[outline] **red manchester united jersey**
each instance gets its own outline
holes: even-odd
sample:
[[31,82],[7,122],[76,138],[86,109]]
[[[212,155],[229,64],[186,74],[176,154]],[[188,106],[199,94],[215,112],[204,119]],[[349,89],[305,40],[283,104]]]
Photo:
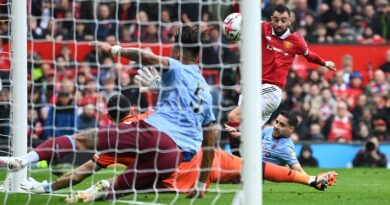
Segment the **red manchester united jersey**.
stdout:
[[268,22],[262,22],[262,53],[263,57],[262,62],[262,83],[266,83],[275,85],[281,88],[285,87],[288,71],[292,65],[296,55],[302,55],[307,54],[308,50],[305,40],[301,37],[296,34],[291,34],[289,30],[286,33],[279,37],[274,33],[272,28],[272,24]]

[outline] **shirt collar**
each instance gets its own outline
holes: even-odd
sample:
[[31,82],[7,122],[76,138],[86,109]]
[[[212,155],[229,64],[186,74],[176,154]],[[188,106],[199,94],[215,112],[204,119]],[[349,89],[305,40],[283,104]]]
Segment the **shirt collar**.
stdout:
[[[284,40],[285,39],[291,34],[291,32],[289,28],[287,28],[286,32],[282,35],[279,37],[278,35],[279,38]],[[276,35],[276,34],[273,28],[272,29],[272,35]]]

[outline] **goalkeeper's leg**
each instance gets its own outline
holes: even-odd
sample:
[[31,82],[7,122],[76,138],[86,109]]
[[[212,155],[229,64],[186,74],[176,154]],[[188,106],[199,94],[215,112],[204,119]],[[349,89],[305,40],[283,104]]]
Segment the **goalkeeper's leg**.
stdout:
[[324,173],[321,173],[316,176],[310,176],[294,170],[267,162],[263,162],[263,171],[264,179],[275,182],[289,182],[302,184],[311,186],[319,190],[325,190],[328,185],[333,185],[336,183],[336,179],[337,173],[333,171]]

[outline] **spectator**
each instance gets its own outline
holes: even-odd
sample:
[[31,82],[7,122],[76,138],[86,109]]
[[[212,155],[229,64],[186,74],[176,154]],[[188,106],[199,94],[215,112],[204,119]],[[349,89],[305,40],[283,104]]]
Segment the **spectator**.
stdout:
[[373,81],[370,82],[367,87],[367,91],[371,96],[378,95],[384,96],[388,94],[389,84],[386,79],[384,72],[381,70],[379,69],[375,71]]
[[120,21],[134,20],[136,16],[135,16],[137,8],[135,7],[133,2],[129,1],[120,1],[119,8],[119,12],[118,17]]
[[358,127],[357,126],[362,120],[364,112],[364,110],[367,110],[367,96],[364,94],[362,94],[358,96],[357,102],[356,106],[352,109],[353,123],[354,127]]
[[350,94],[350,89],[345,82],[343,76],[345,74],[341,71],[336,72],[335,81],[331,88],[331,90],[337,101],[338,100],[347,100],[347,99]]
[[76,121],[77,115],[76,111],[70,97],[70,93],[61,91],[58,96],[58,101],[55,105],[50,107],[47,118],[45,123],[44,132],[43,138],[54,137],[64,135],[70,135],[75,133],[75,128],[77,125]]
[[371,4],[366,4],[364,7],[364,20],[366,25],[372,25],[376,27],[375,22],[373,22],[375,15],[375,9],[373,5]]
[[48,25],[45,30],[45,40],[48,41],[63,41],[66,37],[68,34],[66,30],[62,28],[61,22],[55,19],[51,19],[48,21]]
[[97,89],[97,85],[95,80],[88,80],[85,85],[85,88],[83,92],[82,91],[82,96],[79,100],[78,105],[85,106],[83,105],[92,104],[94,105],[97,101],[98,96]]
[[82,23],[76,23],[75,33],[73,34],[75,35],[74,37],[72,32],[70,36],[69,34],[67,40],[73,40],[74,38],[78,41],[92,41],[94,38],[92,34],[88,31],[86,24]]
[[353,64],[353,56],[349,54],[347,54],[342,57],[342,67],[340,71],[343,73],[343,79],[345,84],[349,84],[350,82],[350,76],[353,72],[354,71]]
[[295,23],[294,27],[298,27],[300,26],[305,27],[309,22],[305,20],[308,18],[306,18],[308,14],[310,14],[314,11],[311,11],[308,7],[308,0],[296,0],[295,2],[294,0],[295,6],[294,12],[295,16]]
[[390,39],[390,6],[388,2],[389,1],[382,1],[381,5],[378,9],[379,13],[376,13],[372,25],[374,29],[375,33],[381,35],[387,41],[389,41]]
[[383,141],[390,140],[390,136],[389,129],[388,130],[389,123],[386,117],[387,116],[381,115],[377,115],[373,117],[372,122],[373,132],[373,136],[377,138],[378,140]]
[[303,93],[302,86],[301,84],[297,82],[291,86],[291,92],[289,93],[288,94],[289,97],[282,103],[285,110],[299,110],[301,105],[303,102]]
[[374,33],[373,29],[369,26],[365,27],[362,35],[357,37],[359,38],[357,39],[360,44],[383,44],[385,43],[385,39],[384,39],[379,35]]
[[1,109],[0,116],[0,138],[9,138],[10,130],[10,110],[11,104],[10,100],[9,91],[8,89],[4,89],[0,91],[0,111]]
[[388,78],[390,75],[390,50],[389,48],[386,52],[386,62],[380,66],[380,68],[386,75]]
[[113,96],[114,95],[119,94],[115,89],[116,87],[114,79],[110,78],[106,78],[104,81],[103,86],[103,91],[100,92],[100,94],[105,100],[107,102],[109,98]]
[[310,90],[309,95],[307,95],[304,99],[305,102],[309,104],[310,107],[309,112],[309,116],[319,118],[320,116],[320,114],[321,98],[319,85],[315,84],[313,84],[310,86]]
[[359,122],[357,126],[354,126],[353,139],[359,141],[365,141],[369,138],[370,134],[370,130],[369,126],[365,123],[363,122]]
[[308,136],[306,136],[307,141],[308,140],[317,141],[324,141],[327,139],[321,131],[321,125],[318,123],[313,123],[308,126],[310,126]]
[[120,42],[123,43],[129,43],[135,40],[132,39],[132,33],[131,35],[130,27],[128,26],[122,26],[120,32],[121,32],[120,35]]
[[134,102],[135,106],[136,106],[139,108],[143,109],[148,107],[148,103],[144,95],[144,94],[139,92],[139,88],[137,85],[133,84],[134,80],[128,73],[124,72],[122,72],[120,78],[120,92],[130,100],[130,102]]
[[386,155],[380,152],[379,147],[379,142],[377,138],[373,137],[369,138],[371,139],[368,139],[363,148],[357,153],[352,162],[354,167],[379,167],[386,168],[387,164],[387,159]]
[[364,87],[363,86],[363,77],[357,70],[350,75],[350,82],[348,86],[350,89],[350,91],[348,97],[348,105],[352,108],[354,108],[358,100],[358,97],[362,94],[363,94]]
[[340,24],[340,28],[336,31],[336,33],[334,37],[334,41],[335,43],[344,44],[353,44],[357,42],[356,37],[352,31],[350,24],[347,22],[343,22]]
[[141,42],[147,43],[151,43],[158,42],[159,40],[158,32],[157,27],[155,24],[150,24],[146,26],[145,32],[141,33],[141,39],[140,37]]
[[318,167],[318,161],[317,159],[313,157],[313,152],[310,146],[311,145],[303,145],[299,156],[298,159],[299,163],[304,167]]
[[265,20],[269,21],[271,19],[269,19],[272,15],[273,11],[276,6],[276,5],[283,4],[286,2],[283,0],[271,0],[267,2],[264,7],[262,11],[262,19]]
[[45,37],[45,30],[38,26],[38,21],[36,17],[31,16],[28,20],[28,34],[30,38],[38,40],[39,39],[44,39]]
[[78,128],[79,130],[83,130],[97,127],[97,123],[95,107],[93,104],[87,104],[86,106],[85,104],[82,110],[82,114],[78,116]]
[[321,92],[321,102],[319,110],[320,113],[321,125],[324,125],[327,120],[332,116],[332,113],[334,113],[336,102],[329,88],[323,88]]
[[314,43],[322,44],[331,43],[333,42],[333,38],[329,35],[328,34],[325,24],[320,24],[322,23],[318,24],[316,28],[315,33],[312,38],[311,40],[309,36],[309,38],[308,41]]
[[[97,40],[102,41],[108,40],[107,39],[107,38],[112,36],[116,39],[116,22],[112,17],[110,7],[106,4],[100,4],[98,10],[98,23],[94,26],[97,26],[96,36]],[[95,32],[95,30],[93,27],[92,31]]]
[[178,27],[177,23],[173,23],[171,19],[171,15],[170,10],[165,8],[161,12],[161,24],[162,22],[161,29],[161,41],[164,42],[172,42],[174,41],[173,37]]
[[336,31],[343,21],[344,22],[348,22],[348,15],[343,9],[343,4],[342,0],[332,0],[331,7],[328,11],[321,16],[321,19],[324,24],[326,24],[327,30],[327,31],[330,35],[334,35],[336,32]]
[[209,18],[208,8],[207,4],[203,4],[202,1],[206,1],[204,0],[194,3],[196,2],[189,0],[182,0],[181,3],[181,21],[185,24],[191,25],[195,24],[195,25],[200,23],[201,21],[205,21],[207,22]]
[[203,50],[202,55],[202,61],[203,67],[207,69],[214,68],[220,68],[221,66],[221,58],[223,54],[222,48],[223,49],[220,37],[221,36],[220,32],[219,27],[215,26],[210,26],[208,31],[209,33],[209,37],[206,44],[205,45],[202,49]]
[[38,111],[31,107],[28,110],[27,116],[28,120],[28,130],[27,137],[28,135],[29,139],[33,139],[37,140],[42,138],[43,130],[43,123],[39,120]]
[[352,120],[349,112],[348,111],[347,103],[343,101],[338,101],[337,104],[336,110],[336,114],[333,116],[329,118],[324,127],[324,134],[328,137],[328,141],[331,142],[348,142],[352,141]]

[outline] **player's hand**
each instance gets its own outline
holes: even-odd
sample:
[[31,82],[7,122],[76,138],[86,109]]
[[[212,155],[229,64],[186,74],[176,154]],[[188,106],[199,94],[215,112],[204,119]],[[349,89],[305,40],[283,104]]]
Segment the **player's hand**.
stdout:
[[188,192],[186,196],[186,198],[203,198],[205,197],[205,193],[206,192],[197,190],[193,190],[189,192]]
[[42,193],[49,193],[51,190],[51,186],[46,180],[42,182],[39,182],[34,179],[35,178],[30,177],[27,179],[25,179],[21,181],[20,186],[22,189],[28,192],[39,194]]
[[225,128],[233,138],[239,138],[241,135],[241,133],[235,128],[228,125],[224,124]]
[[101,42],[97,41],[98,42],[93,42],[88,45],[95,46],[98,48],[98,49],[104,53],[111,54],[111,50],[112,46],[108,43],[104,42]]
[[336,66],[334,62],[332,61],[326,61],[325,64],[325,68],[326,66],[329,70],[336,71]]
[[206,183],[199,181],[198,180],[192,190],[188,192],[186,197],[189,198],[204,198],[206,189]]
[[161,81],[160,74],[154,67],[149,67],[151,68],[144,67],[144,68],[137,71],[138,74],[135,76],[135,80],[140,86],[140,92],[154,92],[159,90]]

